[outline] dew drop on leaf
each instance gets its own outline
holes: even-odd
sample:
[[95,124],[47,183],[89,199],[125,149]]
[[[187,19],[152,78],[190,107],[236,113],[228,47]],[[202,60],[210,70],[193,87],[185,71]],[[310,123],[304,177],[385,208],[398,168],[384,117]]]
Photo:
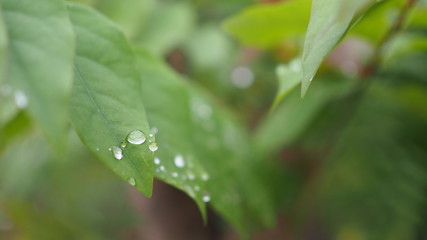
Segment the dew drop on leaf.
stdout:
[[172,175],[172,176],[176,178],[177,176],[178,178],[178,173],[177,172],[173,172]]
[[134,178],[132,177],[128,179],[128,183],[133,186],[137,185],[136,184],[136,182]]
[[28,106],[28,101],[27,97],[23,91],[19,90],[18,90],[14,92],[14,98],[16,106],[21,109],[26,108],[27,104]]
[[158,132],[158,128],[156,127],[152,127],[151,130],[153,134],[157,134]]
[[157,165],[161,164],[160,163],[160,159],[157,157],[154,158],[154,163]]
[[207,193],[205,193],[202,197],[203,202],[207,203],[208,202],[211,200],[210,195]]
[[140,144],[144,143],[146,141],[146,137],[144,133],[142,131],[138,130],[133,130],[135,131],[130,132],[127,138],[127,140],[129,143],[137,145]]
[[123,158],[123,150],[120,148],[116,146],[113,146],[112,149],[113,155],[115,159],[120,160]]
[[183,168],[185,166],[184,157],[183,159],[182,155],[177,155],[176,157],[175,155],[174,162],[176,166],[176,167],[181,168]]
[[149,145],[149,150],[153,152],[157,151],[158,147],[156,143],[154,142]]

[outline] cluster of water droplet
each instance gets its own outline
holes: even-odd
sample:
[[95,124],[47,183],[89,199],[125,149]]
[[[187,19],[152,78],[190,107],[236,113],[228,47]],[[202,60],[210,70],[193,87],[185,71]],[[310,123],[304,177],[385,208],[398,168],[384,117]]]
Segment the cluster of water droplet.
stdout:
[[[128,135],[126,139],[126,141],[124,141],[118,146],[113,146],[107,149],[112,152],[114,158],[118,160],[122,159],[124,155],[124,151],[127,146],[128,143],[134,145],[139,145],[144,144],[147,140],[147,136],[142,131],[138,130],[132,130]],[[158,147],[157,144],[154,139],[154,134],[150,133],[148,136],[148,149],[153,152],[157,151]],[[136,186],[136,180],[132,177],[128,179],[128,181],[132,186]],[[157,128],[153,128],[153,132],[157,134]],[[96,151],[99,151],[99,148],[96,148]]]
[[169,169],[163,164],[159,157],[155,157],[154,161],[156,170],[156,172],[160,178],[166,179],[172,183],[177,184],[180,186],[183,186],[184,190],[193,198],[197,197],[198,198],[205,202],[210,202],[210,196],[208,192],[202,190],[201,184],[209,180],[209,175],[206,173],[196,174],[193,163],[190,158],[184,158],[184,155],[178,154],[173,157],[173,166]]

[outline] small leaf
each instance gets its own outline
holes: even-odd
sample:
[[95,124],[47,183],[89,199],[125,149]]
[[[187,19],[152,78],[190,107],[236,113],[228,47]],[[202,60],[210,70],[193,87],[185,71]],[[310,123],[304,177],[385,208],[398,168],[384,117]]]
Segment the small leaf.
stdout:
[[302,76],[302,72],[301,61],[299,58],[291,61],[288,65],[283,65],[285,64],[280,65],[276,68],[276,72],[279,82],[279,88],[278,93],[276,97],[272,106],[273,110],[281,100],[295,87],[301,82]]
[[[91,151],[95,153],[99,158],[117,174],[127,181],[133,177],[135,187],[147,196],[151,196],[154,171],[153,166],[153,154],[149,148],[148,140],[141,144],[132,144],[126,141],[128,136],[134,129],[143,132],[147,137],[151,134],[141,97],[141,90],[138,72],[135,67],[136,60],[123,34],[111,21],[89,8],[74,4],[70,4],[69,9],[71,20],[77,36],[77,49],[75,63],[75,77],[71,105],[71,120],[78,134]],[[148,139],[155,142],[154,138]]]
[[[7,83],[11,85],[15,91],[19,92],[21,107],[28,105],[29,114],[41,127],[46,135],[49,142],[59,151],[63,150],[67,128],[68,116],[68,98],[71,90],[72,76],[72,65],[74,49],[74,36],[65,6],[62,0],[48,0],[35,2],[31,0],[2,0],[3,16],[9,43],[7,52],[5,73],[0,73],[5,76]],[[3,33],[0,38],[4,40]]]
[[302,37],[308,24],[310,1],[306,0],[293,0],[291,1],[285,1],[273,4],[260,4],[247,8],[239,14],[228,19],[224,22],[224,26],[227,31],[239,39],[243,44],[263,48],[271,47],[277,45],[285,39],[295,37]]
[[304,96],[320,65],[324,59],[333,49],[344,36],[348,30],[359,11],[366,8],[367,5],[375,0],[362,0],[364,1],[354,0],[350,1],[346,0],[313,0],[312,4],[310,20],[307,31],[302,59],[303,73],[301,93],[301,96]]

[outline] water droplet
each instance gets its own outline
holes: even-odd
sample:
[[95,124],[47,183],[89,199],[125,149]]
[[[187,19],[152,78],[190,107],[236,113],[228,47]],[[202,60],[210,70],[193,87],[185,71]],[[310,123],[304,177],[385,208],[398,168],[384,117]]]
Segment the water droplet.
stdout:
[[153,127],[152,126],[151,131],[153,134],[157,134],[158,132],[158,128],[157,127]]
[[165,167],[162,165],[162,167],[161,165],[159,169],[162,171],[165,171]]
[[96,147],[96,151],[99,151],[101,149],[97,148]]
[[151,138],[155,136],[153,134],[149,134],[150,139]]
[[205,181],[209,180],[209,175],[207,173],[203,173],[201,177],[203,181]]
[[243,89],[246,88],[250,87],[253,84],[254,80],[254,75],[251,69],[247,67],[243,66],[239,66],[241,67],[237,67],[232,71],[231,76],[231,80],[235,87]]
[[193,173],[189,173],[188,176],[189,180],[194,180],[195,179],[195,175]]
[[211,198],[209,194],[207,193],[205,193],[202,197],[203,202],[207,203],[208,202],[212,199]]
[[149,145],[149,150],[153,152],[157,151],[158,147],[156,143],[154,142]]
[[14,94],[14,98],[16,106],[21,109],[25,108],[28,104],[28,100],[27,97],[23,91],[19,90],[16,90]]
[[150,139],[149,142],[150,143],[152,143],[154,141]]
[[128,179],[128,183],[133,186],[137,185],[136,184],[136,182],[134,178],[132,177]]
[[127,144],[124,142],[122,142],[120,146],[122,149],[126,148]]
[[146,139],[146,137],[144,133],[142,131],[138,130],[133,130],[135,131],[130,132],[127,138],[127,141],[132,144],[138,145],[144,143]]
[[157,157],[154,158],[154,163],[157,165],[161,164],[160,163],[160,159]]
[[111,151],[112,150],[111,146],[109,149],[108,147],[108,151]]
[[176,167],[181,168],[183,168],[185,166],[184,157],[183,159],[182,155],[177,155],[176,157],[175,155],[174,162],[176,166]]
[[112,149],[114,157],[115,158],[118,160],[121,160],[123,157],[123,150],[120,148],[116,146],[113,146]]
[[176,178],[177,176],[178,178],[178,173],[177,172],[173,172],[172,175],[172,176]]

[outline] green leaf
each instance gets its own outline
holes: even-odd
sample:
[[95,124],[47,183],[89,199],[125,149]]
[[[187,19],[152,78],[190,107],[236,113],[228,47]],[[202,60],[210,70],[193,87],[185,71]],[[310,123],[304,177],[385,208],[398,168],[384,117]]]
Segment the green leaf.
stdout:
[[[109,20],[91,9],[78,5],[70,4],[69,9],[71,20],[77,36],[77,45],[75,63],[75,78],[71,102],[71,120],[77,132],[87,147],[118,175],[132,184],[146,196],[151,196],[154,171],[153,164],[153,154],[149,149],[150,141],[156,142],[154,138],[148,136],[150,131],[141,97],[141,89],[138,72],[136,68],[136,60],[122,32]],[[135,145],[126,142],[127,136],[134,130],[142,131],[147,139],[143,144]],[[127,144],[123,151],[123,157],[120,161],[113,155],[116,149],[119,153],[122,142]]]
[[184,41],[191,32],[194,26],[196,19],[195,12],[191,4],[184,2],[177,2],[175,3],[162,3],[157,5],[153,10],[151,14],[148,18],[139,36],[135,41],[148,50],[157,55],[161,55],[165,54]]
[[123,30],[130,39],[137,37],[154,7],[156,1],[152,0],[123,0],[119,1],[113,0],[105,0],[97,2],[96,6],[99,11],[115,22],[120,25]]
[[[150,122],[159,130],[156,137],[159,143],[159,149],[156,153],[156,177],[182,190],[195,200],[204,214],[204,201],[208,196],[213,207],[242,234],[255,230],[253,225],[272,225],[274,221],[274,205],[268,185],[263,182],[264,177],[260,177],[268,164],[259,165],[260,161],[251,150],[248,136],[233,117],[222,106],[217,103],[203,90],[185,81],[162,63],[144,54],[140,54],[141,77],[143,84],[143,93]],[[253,192],[257,192],[257,197],[253,197]],[[180,165],[181,158],[185,166]]]
[[303,73],[301,95],[304,96],[321,63],[324,59],[333,49],[345,35],[354,19],[358,19],[357,14],[363,9],[365,9],[369,2],[373,2],[375,0],[362,0],[364,1],[354,0],[350,1],[344,0],[313,0],[312,4],[310,20],[307,31],[304,45],[304,49],[302,59]]
[[228,19],[224,22],[224,26],[227,31],[237,38],[244,44],[261,48],[269,48],[281,43],[284,40],[288,38],[301,37],[303,36],[307,26],[309,18],[310,0],[293,0],[291,1],[285,1],[273,4],[260,4],[247,8],[240,13]]
[[276,74],[278,78],[279,82],[279,87],[277,95],[273,103],[272,108],[273,110],[281,100],[293,89],[301,82],[302,76],[301,60],[299,58],[293,60],[288,64],[286,65],[282,64],[277,67],[276,70]]
[[66,9],[62,0],[49,0],[36,2],[29,0],[2,0],[4,22],[6,26],[9,46],[8,44],[5,74],[6,80],[19,94],[22,108],[28,103],[28,110],[31,116],[41,127],[52,145],[60,152],[64,148],[68,117],[68,102],[72,80],[72,65],[74,49],[74,35],[68,17]]

